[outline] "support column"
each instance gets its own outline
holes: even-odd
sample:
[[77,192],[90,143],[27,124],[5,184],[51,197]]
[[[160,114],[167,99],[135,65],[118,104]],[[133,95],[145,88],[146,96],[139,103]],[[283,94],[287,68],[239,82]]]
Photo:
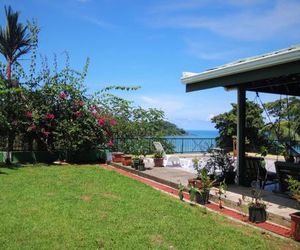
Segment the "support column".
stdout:
[[244,175],[245,161],[245,130],[246,110],[246,92],[244,88],[240,87],[237,91],[237,168],[238,180],[238,184],[242,183]]

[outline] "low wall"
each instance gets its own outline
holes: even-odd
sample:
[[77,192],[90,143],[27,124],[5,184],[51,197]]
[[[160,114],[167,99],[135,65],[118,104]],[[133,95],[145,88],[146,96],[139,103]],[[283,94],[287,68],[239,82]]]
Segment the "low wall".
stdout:
[[[64,153],[61,151],[54,152],[44,151],[11,151],[11,159],[13,163],[51,163],[55,161],[63,158]],[[74,163],[104,163],[106,160],[106,152],[109,150],[88,150],[90,151],[71,152],[67,154],[67,161]],[[0,152],[0,162],[5,162],[5,158],[6,152]]]

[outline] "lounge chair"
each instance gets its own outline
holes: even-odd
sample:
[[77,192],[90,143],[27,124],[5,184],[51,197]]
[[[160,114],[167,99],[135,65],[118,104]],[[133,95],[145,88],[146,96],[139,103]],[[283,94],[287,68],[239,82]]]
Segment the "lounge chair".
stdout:
[[161,143],[156,141],[154,143],[153,141],[154,148],[155,146],[156,151],[161,152],[163,152],[164,162],[164,164],[162,165],[169,167],[181,167],[180,160],[181,159],[177,156],[172,155],[168,155],[166,154],[164,149]]

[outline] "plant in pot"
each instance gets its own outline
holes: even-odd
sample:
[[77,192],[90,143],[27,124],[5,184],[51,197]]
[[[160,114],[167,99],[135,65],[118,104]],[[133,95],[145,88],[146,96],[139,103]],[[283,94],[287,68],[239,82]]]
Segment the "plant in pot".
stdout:
[[209,199],[209,194],[210,190],[213,185],[215,181],[216,180],[211,180],[211,179],[208,174],[208,170],[205,168],[204,167],[201,171],[201,188],[198,188],[194,186],[189,186],[189,190],[190,200],[203,205],[207,204]]
[[154,162],[154,167],[163,167],[163,159],[164,161],[163,155],[163,151],[156,151],[154,154],[153,158]]
[[227,187],[225,183],[225,179],[223,182],[220,182],[215,194],[216,194],[216,195],[218,199],[219,208],[222,209],[223,207],[223,203],[222,199],[223,197],[226,198],[226,191]]
[[279,147],[279,153],[284,157],[285,161],[290,163],[294,163],[295,159],[295,158],[288,146],[289,145],[284,144],[283,146],[282,143]]
[[181,201],[183,201],[184,197],[184,194],[183,193],[185,189],[185,187],[180,183],[178,187],[178,195]]
[[[226,185],[233,184],[235,183],[236,169],[235,171],[234,161],[231,156],[221,149],[217,149],[210,151],[211,155],[210,157],[207,161],[206,164],[206,168],[209,169],[209,172],[214,173],[215,176],[218,181],[221,182],[225,180]],[[221,171],[221,175],[217,173]]]
[[[294,239],[298,241],[300,241],[300,212],[297,212],[290,214],[291,218],[291,234]],[[292,197],[300,203],[300,181],[291,177],[287,179],[289,189],[291,192],[293,196]]]
[[196,178],[192,178],[188,179],[188,185],[192,187],[194,187],[200,189],[202,188],[202,184],[201,177],[202,166],[198,163],[201,161],[197,158],[193,158],[192,161],[194,170],[196,171]]
[[132,167],[136,169],[136,170],[143,171],[145,170],[145,166],[143,158],[145,158],[142,156],[146,153],[145,152],[143,149],[143,144],[139,143],[135,143],[131,150],[133,154],[132,161]]
[[[264,203],[261,197],[261,189],[254,188],[252,189],[251,190],[251,199],[248,203],[249,221],[250,221],[254,223],[260,223],[265,222],[267,218],[266,207],[266,203]],[[244,197],[243,195],[243,199],[245,199]]]

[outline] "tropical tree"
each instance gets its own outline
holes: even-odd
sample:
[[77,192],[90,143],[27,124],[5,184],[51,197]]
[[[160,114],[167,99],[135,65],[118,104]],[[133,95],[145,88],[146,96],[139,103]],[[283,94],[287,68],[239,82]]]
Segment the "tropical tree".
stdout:
[[287,98],[282,98],[265,104],[265,107],[270,117],[270,121],[265,125],[264,129],[273,140],[278,140],[284,142],[290,142],[294,140],[300,140],[300,99],[295,97],[291,97]]
[[[247,142],[248,150],[259,151],[261,147],[267,143],[265,135],[260,131],[264,125],[264,120],[262,115],[263,111],[261,107],[257,104],[251,101],[246,101],[246,124],[245,133],[247,138]],[[232,109],[228,112],[223,113],[216,116],[211,119],[215,124],[215,128],[219,130],[219,135],[217,138],[217,143],[220,147],[227,148],[232,148],[232,143],[233,137],[237,136],[237,104],[232,104]]]
[[28,26],[21,23],[19,23],[19,12],[14,12],[10,6],[5,8],[6,26],[2,27],[0,25],[0,52],[5,58],[7,63],[6,70],[6,74],[7,80],[11,80],[11,69],[13,64],[16,63],[19,58],[30,51],[32,44],[30,33],[28,29]]

